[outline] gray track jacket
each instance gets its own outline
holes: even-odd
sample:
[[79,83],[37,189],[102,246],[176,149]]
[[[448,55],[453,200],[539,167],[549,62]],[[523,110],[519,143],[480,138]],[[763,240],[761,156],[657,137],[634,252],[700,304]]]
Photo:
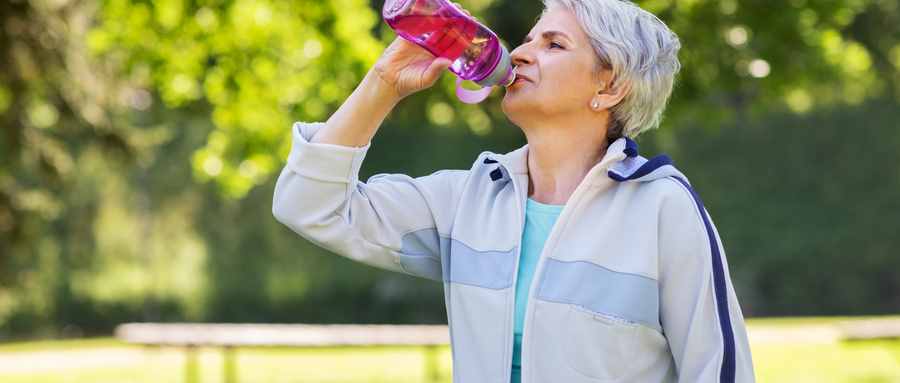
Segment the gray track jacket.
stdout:
[[[611,144],[604,158],[593,167],[568,200],[544,247],[534,275],[525,316],[522,352],[522,383],[637,382],[754,382],[753,367],[743,316],[731,282],[725,254],[715,226],[686,177],[663,155],[649,159],[639,156],[634,141],[623,137]],[[308,142],[322,123],[296,123],[292,128],[293,146],[275,189],[272,211],[278,220],[308,240],[333,252],[367,264],[442,282],[449,324],[455,383],[509,383],[512,352],[515,288],[528,182],[527,146],[507,154],[481,153],[470,170],[444,170],[417,179],[401,174],[377,174],[364,183],[358,179],[358,171],[369,146],[356,148]]]

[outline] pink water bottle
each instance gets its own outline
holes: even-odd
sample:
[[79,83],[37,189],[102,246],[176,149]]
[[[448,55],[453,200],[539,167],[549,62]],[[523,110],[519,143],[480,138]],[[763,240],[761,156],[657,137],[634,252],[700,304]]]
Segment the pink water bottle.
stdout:
[[[461,101],[472,104],[481,102],[490,94],[494,86],[508,86],[516,79],[508,50],[501,44],[495,33],[464,13],[447,0],[386,0],[382,12],[383,18],[398,35],[424,48],[437,57],[442,57],[453,60],[448,69],[457,75],[456,94]],[[481,90],[471,91],[462,87],[463,80],[470,80],[481,86]]]

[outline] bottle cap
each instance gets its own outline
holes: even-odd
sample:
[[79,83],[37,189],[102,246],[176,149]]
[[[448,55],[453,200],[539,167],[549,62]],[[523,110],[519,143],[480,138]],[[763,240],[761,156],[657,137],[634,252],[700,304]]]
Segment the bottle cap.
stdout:
[[492,71],[482,79],[475,82],[484,88],[477,90],[469,90],[462,87],[463,80],[457,77],[456,84],[456,92],[457,96],[462,102],[470,104],[475,104],[479,103],[488,97],[496,85],[507,87],[515,80],[515,69],[512,65],[508,51],[501,43],[501,56]]
[[487,76],[475,83],[485,87],[498,85],[507,86],[511,84],[515,79],[515,75],[509,52],[502,44],[499,44],[500,50],[500,59],[496,62],[495,66]]

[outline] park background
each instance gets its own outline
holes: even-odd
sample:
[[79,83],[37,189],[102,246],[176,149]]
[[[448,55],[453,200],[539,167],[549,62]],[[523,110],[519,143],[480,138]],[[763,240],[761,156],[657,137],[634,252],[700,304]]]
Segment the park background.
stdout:
[[[0,343],[0,358],[17,353],[122,346],[111,340],[76,339],[110,336],[115,325],[126,322],[357,323],[446,324],[441,284],[360,265],[315,247],[275,221],[270,208],[274,183],[290,148],[292,121],[324,121],[349,95],[395,35],[379,17],[383,0],[105,0],[4,0],[0,2]],[[661,128],[638,137],[642,155],[669,154],[698,190],[720,231],[743,312],[751,324],[825,323],[832,319],[792,319],[783,317],[881,316],[900,313],[900,57],[900,2],[893,0],[647,0],[636,2],[665,21],[682,38],[681,70]],[[504,152],[524,145],[524,138],[499,109],[500,89],[478,106],[456,101],[452,74],[445,74],[435,87],[404,99],[383,124],[364,163],[362,178],[387,171],[421,176],[443,168],[466,169],[481,150]],[[900,341],[855,346],[753,346],[760,381],[802,381],[805,356],[836,381],[900,382]],[[543,5],[537,0],[459,0],[462,5],[497,33],[509,48],[515,47],[532,27]],[[337,350],[316,367],[320,380],[302,380],[303,369],[287,381],[340,381],[323,366],[384,365],[381,359],[397,350],[374,350],[360,361]],[[0,378],[33,381],[40,375],[53,382],[54,371],[5,375],[0,362]]]

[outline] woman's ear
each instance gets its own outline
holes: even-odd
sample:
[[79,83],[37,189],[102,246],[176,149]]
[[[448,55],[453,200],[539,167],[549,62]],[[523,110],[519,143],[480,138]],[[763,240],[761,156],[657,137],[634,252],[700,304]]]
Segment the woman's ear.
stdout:
[[627,95],[631,88],[631,84],[629,81],[618,86],[612,86],[607,88],[605,83],[601,81],[600,84],[600,88],[592,100],[591,105],[592,109],[597,110],[602,110],[609,109],[621,102],[622,99]]

